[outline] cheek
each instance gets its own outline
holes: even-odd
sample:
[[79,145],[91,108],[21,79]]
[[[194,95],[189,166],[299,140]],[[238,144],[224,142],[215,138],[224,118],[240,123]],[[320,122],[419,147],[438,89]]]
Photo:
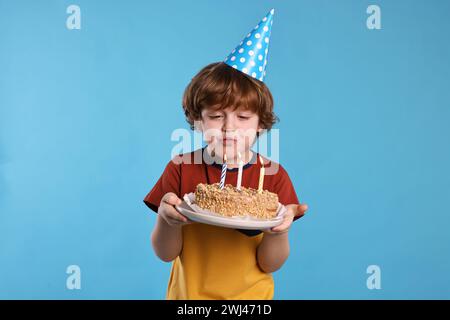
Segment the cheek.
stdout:
[[245,123],[243,129],[251,131],[257,131],[259,126],[259,119],[257,118],[253,119],[251,119]]
[[246,130],[240,130],[238,139],[239,149],[242,150],[246,149],[252,145],[256,138],[256,129],[253,127],[251,127]]
[[246,137],[247,139],[251,139],[255,137],[259,126],[259,120],[256,116],[256,118],[249,119],[248,121],[242,123],[239,129],[239,135],[242,137]]
[[210,142],[211,142],[213,137],[219,138],[221,135],[221,128],[220,123],[218,126],[216,121],[204,120],[202,120],[202,127],[203,137],[205,141]]
[[202,128],[204,132],[207,131],[212,128],[212,126],[211,121],[210,121],[203,119],[201,121]]

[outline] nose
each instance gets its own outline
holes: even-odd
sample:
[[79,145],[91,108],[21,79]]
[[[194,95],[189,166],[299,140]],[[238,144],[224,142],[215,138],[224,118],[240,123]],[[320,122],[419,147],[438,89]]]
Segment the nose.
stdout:
[[230,131],[234,131],[235,129],[235,123],[233,117],[229,115],[225,115],[225,119],[224,121],[222,130],[225,132]]

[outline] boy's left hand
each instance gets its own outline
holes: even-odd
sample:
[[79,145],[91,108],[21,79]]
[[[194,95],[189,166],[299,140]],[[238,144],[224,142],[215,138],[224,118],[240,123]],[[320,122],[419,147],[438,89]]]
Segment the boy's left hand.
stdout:
[[274,227],[267,231],[266,232],[275,234],[278,233],[283,233],[288,231],[293,221],[294,217],[300,216],[298,217],[303,217],[308,208],[309,207],[305,204],[299,204],[301,205],[293,204],[289,204],[291,205],[286,205],[287,212],[285,213],[283,221],[279,226]]

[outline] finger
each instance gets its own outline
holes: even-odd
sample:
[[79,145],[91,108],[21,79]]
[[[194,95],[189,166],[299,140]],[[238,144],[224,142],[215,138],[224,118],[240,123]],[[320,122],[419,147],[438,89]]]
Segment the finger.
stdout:
[[302,213],[297,213],[295,216],[296,219],[302,218],[305,214],[304,212],[300,212]]
[[300,204],[302,205],[298,205],[296,209],[295,217],[303,217],[301,216],[305,215],[306,211],[308,210],[308,206],[305,204]]
[[167,208],[164,209],[166,209],[167,217],[174,220],[182,222],[187,222],[188,219],[176,210],[173,206],[167,205]]
[[180,226],[193,224],[196,222],[188,219],[185,220],[187,221],[182,221],[175,219],[169,219],[171,218],[168,219],[171,225],[175,225]]
[[301,212],[306,212],[308,209],[308,205],[306,204],[301,204],[299,205],[300,209],[301,210],[303,211]]
[[283,223],[278,226],[274,227],[272,230],[276,232],[282,231],[284,230],[288,227],[289,227],[290,222],[288,221],[284,221]]
[[278,226],[276,227],[275,227],[271,229],[272,233],[280,233],[284,232],[289,228],[285,226]]
[[178,198],[176,194],[172,193],[168,193],[163,197],[162,201],[170,205],[180,205],[182,202],[183,201],[179,198]]
[[291,206],[292,207],[288,207],[286,212],[285,213],[283,218],[285,222],[288,219],[293,220],[296,216],[296,208]]
[[272,227],[272,231],[277,232],[284,231],[289,228],[290,224],[292,223],[292,219],[285,219],[282,224],[273,228]]
[[176,226],[180,226],[185,224],[185,222],[177,219],[171,218],[167,218],[167,221],[169,225]]

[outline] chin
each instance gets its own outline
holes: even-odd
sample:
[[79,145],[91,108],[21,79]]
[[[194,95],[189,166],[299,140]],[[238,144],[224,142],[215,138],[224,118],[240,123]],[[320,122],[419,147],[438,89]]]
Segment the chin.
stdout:
[[225,144],[222,144],[218,146],[215,147],[215,152],[216,156],[223,158],[223,155],[226,154],[228,159],[233,159],[233,158],[237,159],[238,155],[238,151],[239,152],[243,155],[251,149],[249,148],[248,148],[244,145],[237,143],[229,143]]

